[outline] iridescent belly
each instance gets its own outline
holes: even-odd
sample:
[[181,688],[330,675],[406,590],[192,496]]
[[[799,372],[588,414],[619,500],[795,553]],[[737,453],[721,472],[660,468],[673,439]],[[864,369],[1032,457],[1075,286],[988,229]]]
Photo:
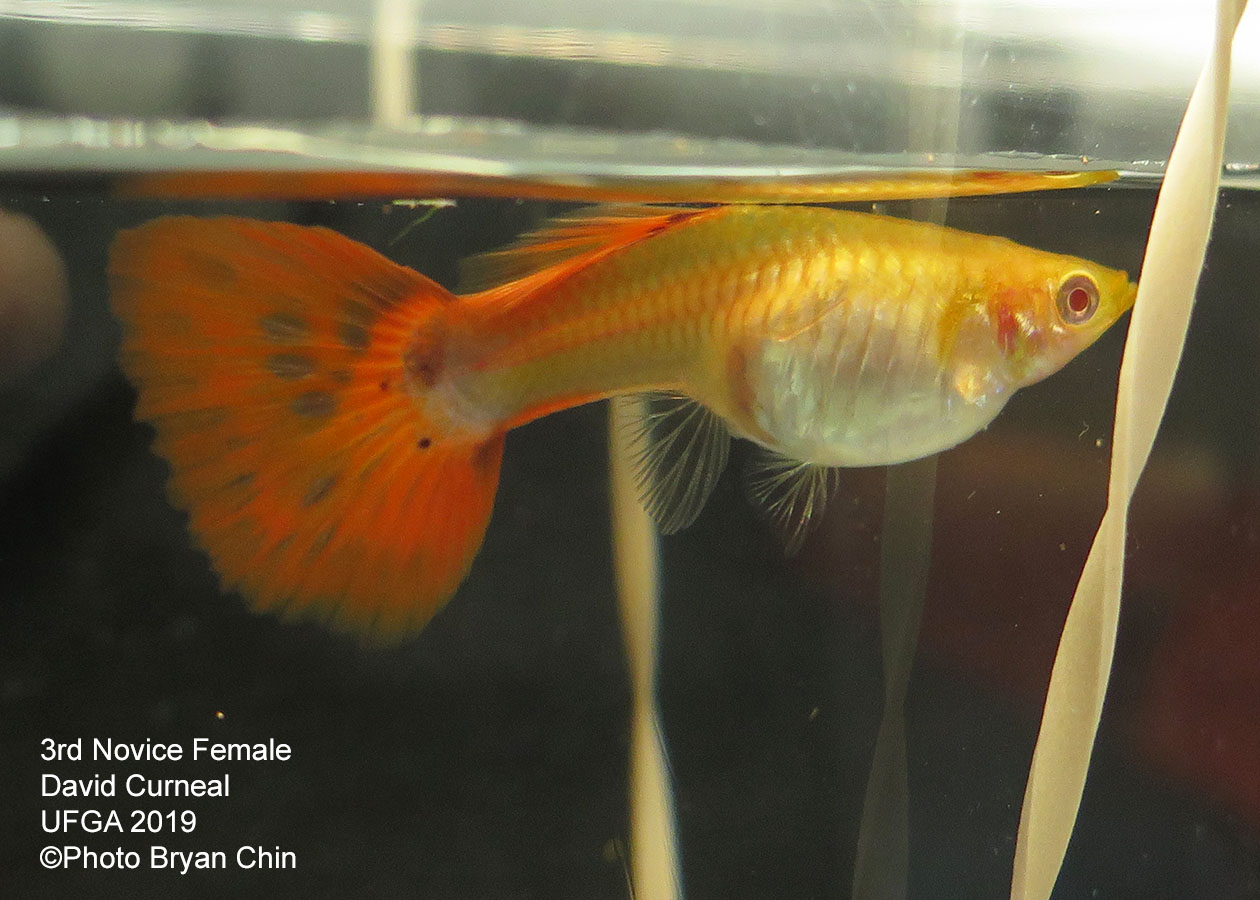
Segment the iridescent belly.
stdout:
[[938,326],[918,304],[901,302],[842,303],[809,328],[786,336],[744,343],[747,412],[754,426],[749,436],[790,458],[828,466],[867,466],[904,462],[952,447],[987,426],[1010,396],[997,359],[983,341],[966,341],[966,328],[948,350],[940,346]]

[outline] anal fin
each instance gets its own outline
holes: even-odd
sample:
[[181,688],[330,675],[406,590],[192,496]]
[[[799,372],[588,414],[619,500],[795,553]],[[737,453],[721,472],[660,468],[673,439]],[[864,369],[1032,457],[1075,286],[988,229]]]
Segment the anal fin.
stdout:
[[788,556],[798,553],[807,536],[820,523],[828,500],[838,484],[838,469],[792,459],[760,446],[754,449],[747,473],[747,487],[750,500],[770,521],[780,533]]

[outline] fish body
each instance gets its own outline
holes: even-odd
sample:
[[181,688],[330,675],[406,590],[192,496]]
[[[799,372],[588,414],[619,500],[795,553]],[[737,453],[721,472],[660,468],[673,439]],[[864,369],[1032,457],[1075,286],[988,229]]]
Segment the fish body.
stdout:
[[[803,461],[829,466],[866,466],[906,461],[951,447],[988,425],[1014,390],[1045,377],[1094,340],[1132,300],[1127,276],[1082,260],[1027,249],[1006,240],[898,219],[822,208],[731,206],[681,215],[647,240],[638,240],[513,303],[503,303],[504,289],[464,298],[466,363],[445,373],[471,422],[490,430],[527,421],[555,407],[645,390],[675,390],[717,412],[736,434]],[[1054,306],[1055,294],[1066,279],[1083,272],[1114,300],[1114,316],[1103,310],[1082,327],[1066,328]]]
[[1123,272],[985,236],[880,216],[810,207],[727,206],[708,208],[602,208],[550,223],[509,249],[470,260],[469,275],[482,288],[458,296],[330,231],[236,219],[164,219],[120,236],[111,263],[115,309],[130,328],[123,362],[140,388],[139,414],[157,427],[159,450],[173,463],[172,489],[224,578],[265,607],[320,608],[352,630],[389,637],[418,627],[454,592],[474,555],[490,514],[505,431],[552,412],[614,395],[662,391],[678,398],[676,407],[647,421],[639,435],[646,505],[670,531],[694,519],[724,462],[730,434],[752,440],[770,456],[752,492],[797,541],[822,501],[817,472],[828,467],[889,464],[947,449],[987,426],[1015,390],[1051,374],[1087,346],[1131,305],[1135,288]]

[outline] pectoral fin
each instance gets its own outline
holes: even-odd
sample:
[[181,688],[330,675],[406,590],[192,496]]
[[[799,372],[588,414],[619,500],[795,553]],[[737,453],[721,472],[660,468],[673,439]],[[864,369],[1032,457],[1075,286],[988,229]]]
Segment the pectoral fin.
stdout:
[[645,508],[665,534],[672,534],[688,526],[696,519],[716,485],[727,463],[731,436],[722,420],[707,408],[683,395],[663,393],[643,394],[643,415],[635,427],[631,438],[641,499]]

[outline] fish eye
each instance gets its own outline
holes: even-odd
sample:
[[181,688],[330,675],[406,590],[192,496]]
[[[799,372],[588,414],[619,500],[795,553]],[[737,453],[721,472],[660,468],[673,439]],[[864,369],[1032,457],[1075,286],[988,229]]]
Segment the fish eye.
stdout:
[[1057,296],[1057,304],[1060,316],[1067,324],[1078,325],[1085,323],[1094,315],[1099,303],[1099,291],[1096,283],[1089,275],[1077,274],[1066,279],[1059,288]]

